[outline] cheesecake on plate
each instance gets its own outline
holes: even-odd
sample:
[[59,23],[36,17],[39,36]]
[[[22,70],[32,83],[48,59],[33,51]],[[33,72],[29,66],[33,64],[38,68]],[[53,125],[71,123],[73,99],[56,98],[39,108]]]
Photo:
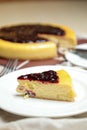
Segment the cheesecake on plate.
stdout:
[[30,97],[44,99],[56,100],[65,101],[74,101],[75,97],[75,93],[73,89],[73,85],[71,75],[70,77],[69,73],[64,70],[59,70],[57,71],[51,70],[47,71],[46,71],[39,73],[33,73],[19,76],[17,79],[18,83],[19,83],[17,88],[16,91],[20,93],[25,97]]

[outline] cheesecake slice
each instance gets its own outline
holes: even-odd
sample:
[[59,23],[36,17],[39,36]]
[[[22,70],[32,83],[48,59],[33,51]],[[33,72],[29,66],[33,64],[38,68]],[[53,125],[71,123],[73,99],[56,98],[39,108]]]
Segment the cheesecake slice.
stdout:
[[46,59],[53,58],[57,56],[57,47],[71,48],[75,48],[77,42],[76,41],[76,37],[75,32],[71,29],[62,25],[52,24],[47,24],[37,23],[35,24],[20,24],[16,25],[6,26],[0,28],[0,55],[1,57],[10,58],[24,59],[35,60],[41,60]]
[[59,70],[57,71],[51,70],[47,71],[46,71],[39,73],[33,73],[19,76],[17,79],[17,80],[19,84],[16,90],[16,91],[20,93],[25,97],[33,97],[43,99],[57,100],[66,101],[74,101],[75,95],[75,91],[74,93],[73,87],[72,80],[69,74],[64,70]]

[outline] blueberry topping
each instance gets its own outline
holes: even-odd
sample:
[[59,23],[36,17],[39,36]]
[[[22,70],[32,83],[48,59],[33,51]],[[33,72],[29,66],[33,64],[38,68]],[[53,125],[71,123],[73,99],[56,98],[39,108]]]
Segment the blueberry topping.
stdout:
[[55,83],[59,81],[59,78],[56,72],[57,71],[55,71],[51,70],[47,71],[40,73],[35,73],[31,74],[23,75],[17,78],[19,79],[26,80],[26,79],[29,80],[36,80],[44,82],[45,81],[53,83]]
[[50,34],[54,35],[63,36],[65,35],[65,31],[60,28],[51,26],[50,25],[46,25],[34,24],[35,25],[31,24],[33,25],[25,24],[27,25],[21,25],[6,27],[0,28],[0,38],[4,40],[10,41],[16,43],[16,42],[19,43],[27,43],[36,42],[34,43],[39,42],[49,41],[47,39],[39,37],[38,33],[39,34]]

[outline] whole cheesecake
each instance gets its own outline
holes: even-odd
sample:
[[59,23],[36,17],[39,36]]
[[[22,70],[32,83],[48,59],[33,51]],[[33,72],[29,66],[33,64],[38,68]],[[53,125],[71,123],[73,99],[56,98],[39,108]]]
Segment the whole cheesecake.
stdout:
[[1,57],[10,58],[27,59],[34,60],[45,59],[52,58],[57,56],[57,47],[60,46],[58,47],[70,48],[74,48],[76,45],[76,36],[73,30],[69,28],[62,25],[52,24],[46,24],[39,23],[35,24],[22,24],[7,26],[0,28],[0,55]]
[[74,101],[75,95],[75,91],[74,93],[73,87],[72,80],[69,74],[64,70],[59,70],[57,71],[51,70],[47,71],[46,71],[39,73],[33,73],[19,76],[17,79],[19,84],[16,90],[18,92],[22,94],[23,94],[24,97],[32,97],[44,99],[56,100],[67,101]]

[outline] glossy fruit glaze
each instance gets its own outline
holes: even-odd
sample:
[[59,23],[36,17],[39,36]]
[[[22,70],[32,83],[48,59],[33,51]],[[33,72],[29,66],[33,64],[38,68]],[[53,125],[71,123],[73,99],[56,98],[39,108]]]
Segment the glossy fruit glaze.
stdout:
[[63,36],[65,35],[65,31],[60,28],[51,26],[49,25],[32,24],[31,25],[29,24],[25,24],[27,25],[19,25],[6,27],[0,28],[0,38],[4,40],[10,41],[15,43],[19,42],[17,43],[27,43],[36,42],[34,43],[41,42],[39,43],[46,41],[47,41],[47,39],[40,37],[39,38],[39,34],[50,34],[54,35]]
[[20,80],[31,80],[29,81],[34,80],[44,82],[57,83],[59,82],[59,78],[56,72],[57,71],[50,70],[48,71],[47,71],[40,73],[34,73],[30,74],[22,75],[17,78]]

